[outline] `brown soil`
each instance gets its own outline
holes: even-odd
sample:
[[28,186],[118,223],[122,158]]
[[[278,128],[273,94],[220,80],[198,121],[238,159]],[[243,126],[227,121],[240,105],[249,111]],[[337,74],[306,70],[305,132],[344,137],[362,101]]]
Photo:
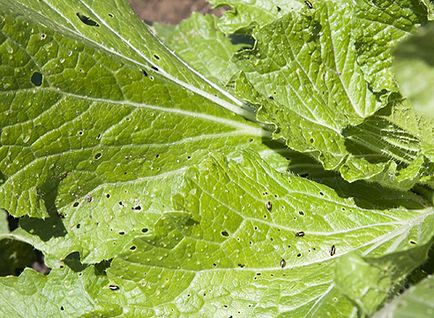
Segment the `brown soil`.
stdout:
[[150,22],[156,21],[160,22],[173,23],[171,24],[177,23],[183,19],[189,17],[192,11],[197,11],[204,13],[212,11],[206,0],[129,0],[132,6],[136,11],[145,21]]

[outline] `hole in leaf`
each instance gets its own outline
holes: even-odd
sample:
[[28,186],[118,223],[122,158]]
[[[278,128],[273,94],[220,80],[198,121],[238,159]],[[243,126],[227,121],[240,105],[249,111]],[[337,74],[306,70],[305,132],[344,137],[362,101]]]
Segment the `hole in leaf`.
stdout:
[[91,18],[80,13],[76,13],[77,17],[85,24],[89,26],[99,27],[99,24],[95,21],[91,19]]
[[34,72],[31,77],[31,82],[36,86],[41,86],[42,84],[43,79],[43,75],[39,72]]
[[229,236],[229,233],[225,230],[221,232],[221,235],[227,237]]

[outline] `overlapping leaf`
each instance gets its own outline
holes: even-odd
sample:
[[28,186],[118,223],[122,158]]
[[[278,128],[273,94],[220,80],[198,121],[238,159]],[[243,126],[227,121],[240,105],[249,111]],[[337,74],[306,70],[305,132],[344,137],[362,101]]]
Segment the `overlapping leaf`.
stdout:
[[[338,170],[347,181],[363,180],[379,181],[384,185],[408,189],[414,184],[426,168],[425,155],[421,131],[427,128],[420,124],[420,120],[413,112],[410,106],[396,97],[375,93],[360,62],[360,44],[371,41],[367,36],[361,37],[356,31],[364,26],[355,15],[354,7],[344,1],[337,2],[327,1],[316,4],[315,9],[299,12],[292,12],[254,33],[257,43],[255,49],[240,54],[238,65],[246,73],[238,81],[238,94],[260,108],[258,119],[277,125],[276,138],[284,138],[289,147],[298,151],[309,153],[319,160],[327,170]],[[392,56],[389,49],[385,54]],[[373,62],[369,59],[364,65]]]
[[[3,78],[0,88],[0,206],[21,219],[19,228],[6,236],[25,241],[44,252],[53,269],[47,277],[26,269],[19,277],[0,278],[1,316],[14,317],[64,316],[69,317],[202,317],[206,316],[277,317],[345,317],[356,314],[370,315],[385,301],[391,289],[425,261],[433,236],[434,210],[420,195],[402,191],[420,180],[429,185],[433,174],[431,124],[422,125],[407,102],[381,89],[392,87],[387,80],[381,88],[365,69],[371,61],[366,43],[356,42],[371,35],[353,31],[365,1],[356,1],[356,8],[342,5],[350,2],[311,2],[249,1],[213,1],[235,7],[219,24],[228,32],[270,24],[256,33],[258,43],[253,52],[242,53],[236,66],[229,59],[239,49],[216,29],[216,18],[195,16],[177,28],[158,29],[187,63],[175,56],[131,12],[125,0],[0,1],[0,72]],[[279,125],[275,137],[284,137],[292,149],[309,153],[315,160],[271,142],[264,128],[241,117],[255,118],[246,105],[209,80],[226,83],[240,67],[244,70],[235,83],[242,98],[262,108],[258,118]],[[408,34],[425,12],[405,10],[401,13],[409,27],[401,34]],[[400,21],[394,21],[393,42],[398,40]],[[377,10],[386,12],[395,5],[388,2]],[[343,175],[352,185],[335,173],[323,170],[320,164]],[[389,70],[387,64],[380,76],[387,78]],[[392,191],[380,184],[401,188]],[[411,2],[416,7],[423,8],[422,3]],[[208,79],[190,67],[198,68]]]
[[244,46],[241,44],[232,44],[230,39],[223,34],[217,27],[218,18],[211,15],[203,16],[196,13],[189,18],[183,21],[175,27],[170,25],[154,24],[154,27],[159,37],[180,57],[205,76],[217,83],[225,85],[238,70],[237,66],[231,60],[234,54]]

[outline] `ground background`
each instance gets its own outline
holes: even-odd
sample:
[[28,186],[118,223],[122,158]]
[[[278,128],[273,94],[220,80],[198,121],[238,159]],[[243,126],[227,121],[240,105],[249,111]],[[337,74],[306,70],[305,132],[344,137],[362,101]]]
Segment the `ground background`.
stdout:
[[174,24],[187,17],[194,11],[198,11],[203,13],[210,12],[211,9],[206,0],[128,0],[136,11],[145,21],[150,22],[156,21],[170,23]]

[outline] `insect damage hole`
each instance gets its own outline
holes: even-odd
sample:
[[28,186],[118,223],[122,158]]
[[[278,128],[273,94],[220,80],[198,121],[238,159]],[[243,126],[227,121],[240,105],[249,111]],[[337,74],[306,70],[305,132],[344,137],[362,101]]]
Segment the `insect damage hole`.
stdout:
[[31,81],[34,85],[39,87],[40,86],[41,86],[43,81],[43,77],[42,73],[38,72],[34,72],[31,77]]
[[99,27],[99,24],[95,21],[93,20],[89,17],[82,14],[78,12],[76,14],[79,19],[85,24],[89,26]]

